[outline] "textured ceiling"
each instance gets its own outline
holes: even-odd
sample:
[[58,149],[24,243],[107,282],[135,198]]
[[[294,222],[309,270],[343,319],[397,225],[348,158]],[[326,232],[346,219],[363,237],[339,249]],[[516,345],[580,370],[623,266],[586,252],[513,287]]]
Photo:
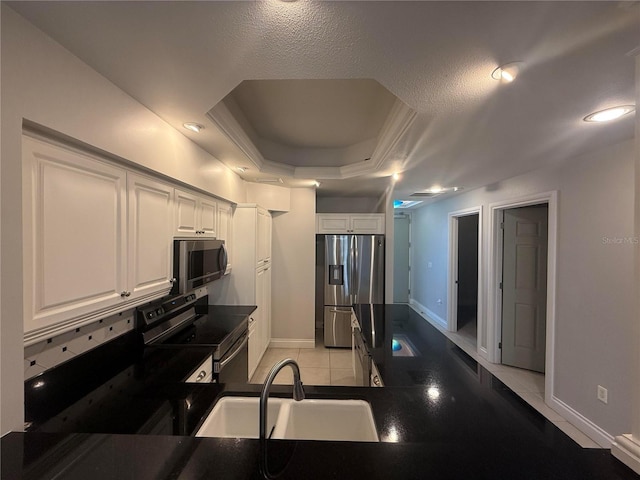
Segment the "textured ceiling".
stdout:
[[[636,2],[486,2],[482,1],[420,2],[302,2],[48,2],[10,2],[13,8],[107,78],[177,128],[189,120],[208,125],[199,135],[184,133],[231,167],[245,164],[246,155],[211,123],[206,113],[245,80],[346,79],[373,79],[418,113],[415,120],[391,150],[380,170],[355,178],[323,182],[318,194],[376,195],[391,185],[389,175],[395,171],[404,173],[394,188],[398,199],[435,184],[473,188],[505,179],[633,136],[633,116],[602,126],[582,123],[584,115],[611,105],[634,103],[634,57],[627,54],[640,45],[640,8]],[[271,138],[310,145],[314,142],[276,118],[272,125],[260,126],[255,131]],[[489,76],[498,65],[513,61],[525,62],[519,77],[512,84],[502,85]],[[284,179],[290,185],[308,185],[310,179]],[[255,172],[247,172],[246,179],[255,178]]]

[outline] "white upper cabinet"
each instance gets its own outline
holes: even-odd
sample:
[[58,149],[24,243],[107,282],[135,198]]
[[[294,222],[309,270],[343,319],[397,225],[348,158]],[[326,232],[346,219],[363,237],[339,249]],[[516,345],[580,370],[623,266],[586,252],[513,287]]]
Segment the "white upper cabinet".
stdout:
[[385,234],[385,214],[316,214],[316,233],[321,234]]
[[217,206],[218,214],[217,238],[225,241],[225,246],[227,250],[227,258],[228,256],[227,268],[225,274],[231,272],[233,260],[233,213],[233,208],[231,204],[225,202],[219,201]]
[[175,189],[175,236],[192,237],[198,236],[209,237],[216,237],[217,229],[217,202],[212,198],[178,189]]
[[89,155],[29,137],[23,136],[24,197],[24,317],[25,333],[37,331],[56,334],[59,324],[123,302],[126,298],[122,293],[127,291],[126,171],[100,161]]
[[168,293],[171,287],[172,269],[171,265],[173,226],[173,187],[158,181],[129,172],[127,176],[128,190],[128,254],[129,292],[132,299],[158,292]]

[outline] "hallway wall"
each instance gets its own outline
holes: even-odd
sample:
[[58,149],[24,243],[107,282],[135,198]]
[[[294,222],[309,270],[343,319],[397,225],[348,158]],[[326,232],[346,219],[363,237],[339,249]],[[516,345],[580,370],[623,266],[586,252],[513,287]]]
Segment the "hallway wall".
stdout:
[[[487,282],[487,262],[490,204],[541,192],[558,190],[558,220],[556,329],[554,394],[557,398],[609,434],[614,435],[629,431],[631,423],[632,362],[633,276],[634,251],[637,247],[637,238],[633,237],[634,170],[633,157],[633,141],[626,141],[583,156],[567,160],[557,167],[540,170],[433,203],[415,211],[413,233],[412,298],[446,322],[448,271],[448,213],[483,204],[483,276]],[[597,384],[609,388],[609,403],[605,405],[596,399]],[[486,328],[479,332],[483,346],[487,345]]]

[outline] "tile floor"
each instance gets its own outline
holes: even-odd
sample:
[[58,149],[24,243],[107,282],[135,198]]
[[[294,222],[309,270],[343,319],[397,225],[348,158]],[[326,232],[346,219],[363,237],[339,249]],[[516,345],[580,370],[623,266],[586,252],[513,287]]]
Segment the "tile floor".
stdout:
[[[322,330],[316,330],[316,345],[314,349],[304,348],[300,349],[280,348],[268,348],[257,368],[250,382],[261,384],[274,364],[285,358],[292,358],[297,361],[301,371],[301,375],[305,384],[312,385],[355,386],[355,380],[352,365],[352,353],[350,349],[325,348],[322,339]],[[288,368],[281,371],[276,378],[274,384],[292,384],[292,371]]]

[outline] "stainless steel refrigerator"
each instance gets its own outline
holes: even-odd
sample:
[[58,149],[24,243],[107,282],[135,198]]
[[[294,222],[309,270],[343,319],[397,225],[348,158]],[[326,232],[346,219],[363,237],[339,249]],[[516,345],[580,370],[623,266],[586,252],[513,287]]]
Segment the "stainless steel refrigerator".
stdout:
[[324,235],[324,345],[330,347],[351,347],[351,308],[353,304],[362,303],[369,304],[384,303],[384,235]]

